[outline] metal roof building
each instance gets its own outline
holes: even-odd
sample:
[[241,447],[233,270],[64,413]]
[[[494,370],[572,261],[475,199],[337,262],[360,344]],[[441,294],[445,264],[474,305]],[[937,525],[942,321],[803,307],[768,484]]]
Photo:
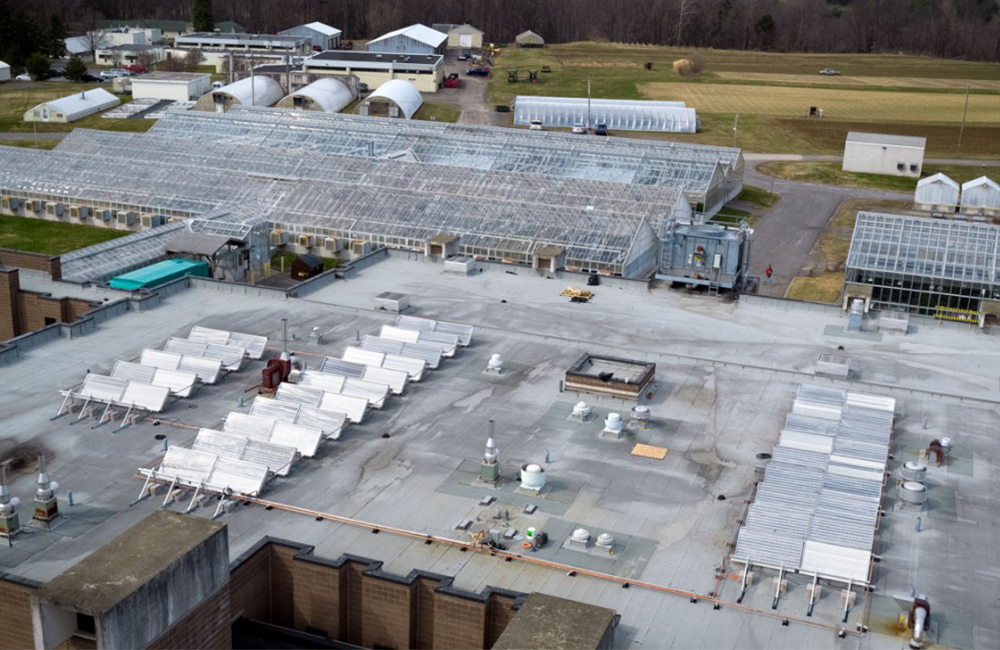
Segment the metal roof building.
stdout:
[[975,179],[962,184],[961,211],[968,214],[974,214],[988,216],[1000,216],[1000,185],[985,176]]
[[66,123],[71,122],[121,104],[119,99],[104,89],[96,88],[42,103],[25,112],[24,117],[24,122],[45,122]]
[[336,113],[348,106],[356,97],[349,84],[336,78],[331,77],[317,80],[280,100],[276,106],[283,108],[312,111],[332,112]]
[[[435,164],[662,187],[681,187],[695,210],[710,217],[742,190],[743,158],[740,149],[661,141],[582,138],[565,133],[524,131],[518,129],[371,118],[336,114],[239,107],[226,116],[189,113],[161,119],[152,132],[169,132],[172,136],[220,142],[236,138],[272,147],[293,147],[340,155],[378,157],[411,156],[419,162]],[[278,123],[294,128],[273,128]]]
[[203,95],[196,103],[192,110],[223,112],[235,105],[271,106],[281,100],[284,95],[282,88],[275,80],[265,76],[256,75],[239,80],[220,89],[211,91]]
[[536,48],[544,47],[545,42],[542,36],[530,30],[526,30],[515,37],[515,41],[518,47],[538,47]]
[[577,125],[592,127],[602,123],[612,130],[645,131],[687,133],[697,132],[698,124],[695,109],[685,107],[684,102],[574,98],[527,96],[517,96],[514,107],[514,125],[527,126],[537,119],[545,126],[568,128]]
[[958,183],[943,173],[938,173],[918,181],[914,197],[914,203],[923,209],[954,212],[959,203],[960,187]]
[[410,120],[423,103],[422,95],[410,81],[394,79],[384,83],[361,102],[355,110],[355,114],[394,117],[402,117]]
[[1000,300],[1000,226],[907,216],[863,212],[858,215],[846,264],[845,281],[848,292],[857,295],[867,291],[872,308],[900,310],[951,320],[974,320],[990,307],[983,304]]
[[342,31],[338,29],[320,22],[312,22],[280,31],[278,35],[284,35],[299,36],[308,38],[314,48],[318,48],[321,50],[329,50],[340,46]]
[[447,44],[448,35],[418,23],[413,25],[390,32],[368,42],[367,46],[368,52],[373,52],[394,54],[398,53],[415,54],[443,54]]

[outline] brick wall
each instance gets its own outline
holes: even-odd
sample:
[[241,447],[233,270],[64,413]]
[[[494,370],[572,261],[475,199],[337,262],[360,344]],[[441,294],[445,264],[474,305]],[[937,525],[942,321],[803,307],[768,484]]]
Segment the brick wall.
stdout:
[[18,298],[19,294],[19,277],[16,269],[8,268],[0,268],[0,341],[7,340],[19,335],[19,327],[23,318]]
[[272,553],[270,544],[258,548],[248,557],[242,559],[238,566],[231,571],[229,585],[231,614],[233,619],[243,616],[253,620],[267,622],[271,622],[271,589],[270,562]]
[[362,578],[362,624],[361,645],[368,647],[379,646],[402,649],[411,647],[413,590],[412,586],[365,574]]
[[489,619],[488,624],[486,648],[491,648],[513,618],[516,613],[514,607],[515,597],[501,594],[492,594],[489,606]]
[[148,646],[152,650],[197,648],[201,650],[227,650],[232,649],[230,588],[228,584],[208,598],[184,618]]
[[61,280],[61,257],[10,249],[0,248],[0,265],[41,271],[49,273],[53,280]]
[[21,650],[34,647],[34,643],[31,614],[30,596],[35,589],[20,583],[11,582],[0,577],[0,650]]
[[435,596],[433,619],[434,631],[432,647],[436,650],[465,650],[471,648],[484,648],[486,643],[486,623],[487,603],[478,602],[436,591]]
[[341,569],[324,564],[300,560],[295,557],[301,549],[275,544],[271,546],[271,601],[272,623],[302,631],[324,634],[335,639],[341,637],[341,604],[340,591]]

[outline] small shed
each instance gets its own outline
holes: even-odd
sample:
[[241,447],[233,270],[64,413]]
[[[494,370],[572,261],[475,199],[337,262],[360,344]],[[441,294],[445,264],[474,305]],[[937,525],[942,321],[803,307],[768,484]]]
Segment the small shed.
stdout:
[[24,122],[39,122],[68,123],[119,105],[121,101],[112,94],[100,88],[96,88],[40,104],[24,113]]
[[480,49],[483,45],[484,32],[466,23],[464,24],[435,24],[431,27],[437,31],[447,34],[447,47],[450,49]]
[[308,38],[311,44],[313,50],[324,51],[339,48],[341,43],[342,31],[338,29],[320,22],[312,22],[278,32],[279,35],[284,35],[299,36]]
[[198,99],[211,90],[211,75],[204,73],[172,72],[152,72],[131,78],[132,98],[149,98],[179,102],[184,102],[194,99]]
[[394,79],[384,83],[360,103],[355,110],[357,115],[399,117],[410,120],[423,103],[421,94],[411,82],[399,79]]
[[0,82],[9,81],[11,77],[11,70],[10,65],[0,60]]
[[356,99],[357,95],[348,84],[335,77],[326,77],[315,81],[282,99],[275,107],[280,108],[287,108],[299,110],[338,113]]
[[232,105],[247,105],[267,107],[273,106],[284,97],[284,93],[279,83],[269,77],[258,75],[242,79],[217,90],[205,93],[196,103],[192,110],[212,112],[226,112]]
[[983,176],[967,182],[962,185],[961,212],[968,214],[996,217],[1000,215],[1000,185],[986,176]]
[[912,177],[920,177],[927,138],[885,134],[853,132],[848,133],[846,140],[842,167],[843,171],[884,175]]
[[393,54],[444,54],[446,46],[448,35],[421,24],[414,25],[390,32],[368,42],[366,49],[370,52]]
[[515,40],[517,47],[526,48],[540,48],[544,47],[545,43],[544,39],[538,34],[530,30],[526,30],[516,36]]
[[313,277],[322,273],[324,269],[323,258],[310,254],[302,254],[292,263],[291,270],[291,277],[298,280],[304,280]]
[[959,197],[960,187],[958,183],[943,173],[938,173],[918,181],[914,198],[915,206],[919,209],[937,211],[954,212],[959,203]]

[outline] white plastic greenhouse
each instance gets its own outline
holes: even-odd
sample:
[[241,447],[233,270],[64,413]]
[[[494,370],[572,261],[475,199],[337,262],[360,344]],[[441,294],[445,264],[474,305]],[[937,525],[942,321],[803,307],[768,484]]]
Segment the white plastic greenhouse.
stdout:
[[527,126],[537,119],[543,126],[560,127],[571,127],[575,125],[594,127],[603,123],[609,130],[647,131],[683,133],[693,133],[697,131],[698,125],[695,109],[686,107],[684,102],[604,99],[517,96],[514,107],[514,125]]
[[939,173],[918,181],[914,198],[914,202],[917,207],[925,210],[944,211],[954,212],[959,203],[960,187],[958,183],[943,173]]
[[967,182],[962,185],[961,211],[970,214],[978,214],[988,216],[1000,216],[1000,185],[986,176],[983,176]]
[[357,97],[347,84],[335,78],[321,78],[285,97],[278,103],[276,107],[300,110],[320,111],[336,113],[345,108]]

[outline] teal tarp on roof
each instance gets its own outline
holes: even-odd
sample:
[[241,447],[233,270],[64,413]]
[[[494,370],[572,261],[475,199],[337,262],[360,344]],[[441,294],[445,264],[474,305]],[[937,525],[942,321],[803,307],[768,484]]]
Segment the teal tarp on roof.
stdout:
[[183,259],[169,259],[131,272],[114,278],[109,283],[111,287],[119,289],[130,290],[155,287],[188,275],[203,277],[209,277],[209,265],[204,262],[199,262]]

